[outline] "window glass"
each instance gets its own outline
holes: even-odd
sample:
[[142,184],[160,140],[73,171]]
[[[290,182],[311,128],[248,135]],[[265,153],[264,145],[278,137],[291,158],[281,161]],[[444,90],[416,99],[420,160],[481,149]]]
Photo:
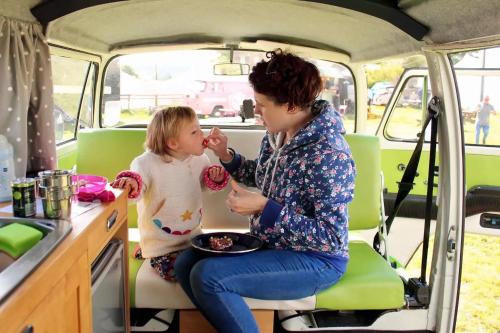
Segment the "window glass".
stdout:
[[418,54],[402,58],[386,60],[382,62],[366,64],[365,70],[367,81],[367,88],[368,108],[366,126],[367,133],[374,134],[379,126],[381,119],[390,100],[396,85],[405,69],[418,68],[427,68],[426,58],[422,55]]
[[479,145],[491,145],[496,146],[500,145],[500,114],[498,113],[500,104],[500,91],[498,88],[500,85],[500,48],[489,49],[463,52],[450,55],[450,59],[454,68],[460,99],[460,106],[463,118],[464,134],[466,144]]
[[330,102],[338,112],[342,115],[345,128],[348,133],[353,133],[355,129],[355,92],[353,78],[351,73],[347,67],[334,63],[319,60],[309,59],[312,62],[317,66],[321,74],[323,83],[323,89],[319,97]]
[[[104,82],[102,108],[102,127],[129,126],[144,126],[148,124],[154,112],[168,106],[187,105],[193,108],[198,115],[201,125],[214,126],[261,127],[253,114],[254,104],[253,91],[248,81],[248,71],[258,62],[265,59],[265,52],[245,51],[234,51],[232,62],[244,64],[240,75],[214,75],[214,64],[219,73],[227,72],[234,74],[234,66],[223,67],[218,65],[230,62],[230,50],[183,50],[125,55],[114,58],[107,67]],[[324,84],[320,98],[327,99],[343,116],[348,133],[354,131],[355,100],[352,73],[344,66],[336,63],[314,59],[307,59],[318,67]]]
[[54,105],[55,129],[56,143],[61,143],[75,138],[75,134],[77,123],[78,113],[81,103],[82,107],[82,112],[81,116],[82,120],[81,125],[90,125],[93,101],[92,88],[94,84],[95,67],[89,61],[79,60],[53,55],[51,56],[54,91]]
[[389,139],[417,141],[420,132],[426,116],[426,112],[427,104],[431,96],[431,90],[426,77],[420,76],[415,76],[407,79],[404,84],[402,89],[397,96],[395,104],[385,128],[384,135]]

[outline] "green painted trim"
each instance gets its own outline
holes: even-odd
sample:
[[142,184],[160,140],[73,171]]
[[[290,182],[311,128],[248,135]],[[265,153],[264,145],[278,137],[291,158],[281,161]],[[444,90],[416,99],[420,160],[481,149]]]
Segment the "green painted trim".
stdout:
[[470,154],[466,154],[466,178],[467,190],[474,186],[483,185],[500,186],[500,156],[486,155]]
[[[385,187],[386,187],[389,193],[398,193],[398,184],[405,171],[399,171],[397,167],[400,163],[407,165],[414,150],[391,150],[387,149],[381,151],[382,169],[384,176]],[[419,176],[415,178],[414,187],[410,194],[417,195],[426,195],[427,187],[424,183],[427,179],[427,172],[429,160],[429,151],[422,151],[418,169]],[[439,160],[437,155],[436,158],[436,164],[439,165]]]
[[[485,185],[500,186],[500,156],[472,154],[466,154],[466,179],[467,189],[479,185]],[[403,175],[403,171],[396,170],[399,163],[407,164],[413,151],[407,150],[382,150],[382,169],[385,181],[385,185],[389,193],[397,193],[398,189],[397,184]],[[414,188],[410,194],[419,195],[426,195],[427,187],[424,182],[427,178],[427,172],[429,151],[422,151],[421,158],[418,169],[419,177],[415,177],[415,184]]]

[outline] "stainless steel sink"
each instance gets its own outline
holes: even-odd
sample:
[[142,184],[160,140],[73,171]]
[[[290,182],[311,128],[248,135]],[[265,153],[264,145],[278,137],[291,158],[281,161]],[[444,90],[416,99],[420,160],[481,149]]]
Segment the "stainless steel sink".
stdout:
[[43,238],[34,246],[15,261],[0,269],[0,304],[7,299],[10,294],[43,262],[56,247],[68,234],[72,230],[71,222],[64,220],[57,220],[22,218],[0,218],[0,227],[10,223],[18,223],[28,225],[37,229],[43,233]]

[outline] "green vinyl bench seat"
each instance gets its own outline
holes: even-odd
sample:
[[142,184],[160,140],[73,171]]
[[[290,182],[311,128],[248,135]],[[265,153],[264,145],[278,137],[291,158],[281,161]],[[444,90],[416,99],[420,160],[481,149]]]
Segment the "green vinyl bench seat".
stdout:
[[[392,267],[367,243],[357,239],[349,242],[350,260],[346,272],[337,284],[317,294],[300,300],[282,301],[270,301],[246,299],[250,307],[256,309],[284,309],[303,310],[320,309],[343,310],[373,310],[398,309],[404,306],[404,289],[403,282]],[[88,173],[102,175],[112,180],[119,171],[129,168],[130,162],[144,150],[145,129],[128,129],[117,128],[85,130],[80,132],[78,138],[77,169],[78,173]],[[381,220],[381,168],[379,139],[374,136],[355,134],[347,134],[346,138],[351,148],[357,171],[354,200],[349,207],[349,231],[372,229],[378,227]],[[162,280],[150,267],[148,260],[138,260],[133,257],[133,250],[137,240],[137,236],[129,244],[129,275],[131,307],[164,309],[165,308],[188,309],[194,307],[177,283],[173,283]],[[136,206],[129,206],[129,228],[136,228]],[[213,206],[205,207],[206,210],[227,210],[222,199]]]

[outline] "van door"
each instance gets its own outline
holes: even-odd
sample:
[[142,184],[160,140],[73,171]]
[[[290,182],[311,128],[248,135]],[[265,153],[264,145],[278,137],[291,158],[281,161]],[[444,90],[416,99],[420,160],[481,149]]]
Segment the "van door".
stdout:
[[[483,50],[477,50],[452,54],[449,57],[454,72],[456,89],[459,96],[465,146],[466,205],[466,212],[461,281],[459,304],[456,315],[456,332],[485,331],[496,331],[500,325],[500,321],[495,313],[494,301],[500,298],[500,291],[495,286],[498,273],[500,234],[500,177],[498,173],[500,169],[500,87],[500,47]],[[423,69],[412,69],[404,72],[394,90],[377,131],[382,143],[382,166],[385,180],[386,192],[385,198],[386,216],[391,212],[400,180],[413,151],[425,116],[427,102],[432,95],[427,70]],[[398,215],[410,218],[408,223],[421,225],[424,218],[426,185],[429,150],[428,141],[424,146],[414,187]],[[420,248],[407,264],[407,268],[420,268]],[[422,237],[413,237],[407,241],[422,241]],[[490,107],[482,105],[488,95]],[[482,116],[478,114],[481,108],[485,109]],[[429,134],[425,133],[427,139]]]

